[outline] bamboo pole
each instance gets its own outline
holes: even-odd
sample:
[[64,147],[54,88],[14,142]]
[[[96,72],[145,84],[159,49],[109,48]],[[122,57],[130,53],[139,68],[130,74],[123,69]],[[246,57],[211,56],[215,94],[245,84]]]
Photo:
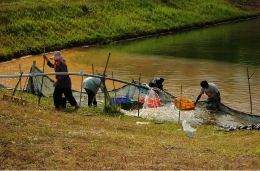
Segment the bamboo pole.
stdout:
[[30,77],[26,77],[26,80],[23,88],[22,91],[24,91],[27,84],[28,78]]
[[247,73],[248,83],[249,91],[250,99],[250,103],[251,115],[252,113],[252,101],[251,94],[250,83],[249,79],[250,80],[254,73],[249,77],[249,72],[247,67]]
[[81,102],[82,94],[82,88],[83,78],[83,74],[81,77],[81,82],[80,87],[81,85],[80,91],[81,89],[80,95],[80,99],[79,106],[81,106]]
[[[116,104],[116,92],[115,90],[114,92],[115,96],[114,101]],[[113,83],[114,91],[115,89],[115,84],[113,79]],[[113,77],[113,71],[112,73],[112,79]]]
[[[44,78],[44,76],[42,76],[41,88],[39,93],[38,94],[39,98],[38,99],[38,105],[40,105],[40,102],[42,95],[43,97],[42,90]],[[43,68],[42,72],[44,73],[45,63],[45,57],[44,58],[43,63]],[[45,56],[45,47],[46,47],[45,40],[45,35],[44,38],[44,56]]]
[[[45,73],[34,73],[34,70],[32,70],[32,73],[24,74],[23,73],[22,77],[33,77],[40,76],[57,75],[71,75],[82,76],[80,72],[61,72],[57,73],[53,72]],[[114,78],[112,78],[106,77],[107,80],[111,80],[114,81],[112,80],[122,83],[129,84],[134,86],[139,87],[139,85],[134,83],[129,82],[127,81]],[[0,75],[0,78],[18,78],[22,75],[18,74],[15,74],[11,75]],[[103,76],[91,74],[83,74],[84,76],[100,78],[103,78]],[[148,87],[147,90],[149,89]]]
[[[20,104],[22,104],[22,94],[23,96],[22,92],[23,94],[22,85],[22,76],[20,79]],[[21,64],[19,64],[20,75],[21,74],[23,73],[21,69]]]
[[11,99],[12,101],[13,99],[13,97],[16,91],[18,86],[21,81],[21,80],[23,73],[22,71],[20,74],[20,75],[19,79],[12,94]]
[[107,104],[107,98],[109,98],[109,96],[105,83],[105,78],[106,80],[105,76],[107,67],[110,57],[110,53],[109,52],[108,56],[105,68],[103,73],[103,77],[101,81],[101,83],[102,81],[105,88],[105,104]]
[[[98,90],[102,83],[103,83],[105,90],[104,95],[105,93],[105,106],[107,102],[107,97],[109,97],[107,89],[105,83],[105,79],[106,79],[105,75],[108,63],[110,56],[110,52],[108,55],[107,61],[105,66],[104,71],[102,76],[99,76],[99,77],[101,80],[100,84],[98,86]],[[95,95],[93,99],[93,101],[95,97],[96,99],[96,94],[99,92],[95,92]]]
[[140,94],[141,80],[141,72],[139,75],[139,87],[138,100],[137,104],[138,108],[138,118],[139,116],[139,102]]
[[182,105],[182,84],[181,86],[181,91],[180,102],[179,113],[179,117],[178,121],[180,124],[180,113]]

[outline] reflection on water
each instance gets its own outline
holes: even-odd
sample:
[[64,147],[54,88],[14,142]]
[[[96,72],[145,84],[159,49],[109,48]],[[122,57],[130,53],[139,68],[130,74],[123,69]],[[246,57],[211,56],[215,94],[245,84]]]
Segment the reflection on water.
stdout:
[[[69,72],[77,72],[92,73],[103,72],[109,53],[111,53],[110,59],[108,63],[107,76],[129,81],[138,80],[141,74],[141,82],[148,82],[154,77],[160,76],[165,78],[164,87],[169,92],[175,96],[180,96],[195,100],[200,90],[199,83],[205,79],[216,84],[220,90],[223,103],[232,108],[250,113],[250,98],[247,74],[247,67],[249,70],[249,75],[251,75],[250,84],[253,106],[253,114],[260,114],[260,78],[259,74],[260,56],[260,41],[257,40],[260,36],[260,30],[255,28],[260,28],[260,19],[241,22],[176,33],[167,35],[163,35],[137,40],[123,42],[105,46],[72,48],[62,51],[62,54],[66,59],[68,66]],[[47,65],[43,65],[43,59],[41,54],[28,57],[0,64],[0,74],[19,74],[19,64],[23,72],[28,73],[33,62],[36,61],[36,65],[41,68],[46,72],[54,72]],[[74,90],[81,90],[82,77],[78,76],[71,76]],[[8,86],[14,87],[19,79],[1,79],[1,83]],[[109,89],[118,88],[121,84],[114,84],[111,81],[107,83]],[[189,116],[196,117],[196,110]],[[26,82],[26,78],[22,78],[23,86]],[[205,94],[200,100],[206,100]],[[171,116],[176,118],[175,114],[171,114]],[[49,58],[53,54],[47,54]],[[195,118],[194,121],[201,122]],[[222,120],[228,120],[227,117]]]

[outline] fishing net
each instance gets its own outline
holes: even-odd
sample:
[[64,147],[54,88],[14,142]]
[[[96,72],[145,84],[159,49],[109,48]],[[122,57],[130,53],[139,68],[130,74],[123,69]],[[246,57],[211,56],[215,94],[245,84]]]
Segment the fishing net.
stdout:
[[[155,88],[150,88],[147,84],[132,83],[124,81],[121,81],[125,83],[126,84],[121,87],[116,89],[108,90],[108,94],[109,98],[115,98],[126,97],[136,101],[139,99],[145,98],[150,92],[157,94],[158,98],[163,102],[173,102],[173,101],[175,97],[165,91]],[[25,91],[32,94],[45,96],[46,97],[52,97],[53,95],[54,89],[53,85],[54,81],[49,77],[46,75],[42,76],[35,76],[29,77],[29,79]],[[73,95],[78,102],[83,102],[87,103],[87,95],[85,91],[84,92],[80,92],[72,89]],[[97,100],[101,101],[102,102],[104,100],[105,96],[103,92],[99,91],[96,96]],[[42,71],[36,66],[32,67],[31,68],[30,73],[42,73]]]

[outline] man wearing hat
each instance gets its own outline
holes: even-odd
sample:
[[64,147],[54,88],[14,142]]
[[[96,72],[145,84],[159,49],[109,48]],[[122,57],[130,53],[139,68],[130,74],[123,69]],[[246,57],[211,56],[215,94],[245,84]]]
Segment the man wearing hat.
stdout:
[[[71,85],[71,80],[69,76],[70,75],[58,75],[57,73],[56,78],[56,82],[52,85],[55,87],[53,95],[54,100],[54,104],[56,108],[56,109],[61,110],[62,108],[62,95],[63,93],[65,97],[71,105],[71,106],[75,106],[75,109],[78,109],[79,107],[75,99],[72,94]],[[54,60],[54,64],[50,62],[50,60],[44,55],[45,60],[46,59],[48,67],[54,68],[54,69],[56,73],[61,72],[68,72],[67,67],[65,60],[62,56],[60,51],[55,51],[54,54],[50,59]]]

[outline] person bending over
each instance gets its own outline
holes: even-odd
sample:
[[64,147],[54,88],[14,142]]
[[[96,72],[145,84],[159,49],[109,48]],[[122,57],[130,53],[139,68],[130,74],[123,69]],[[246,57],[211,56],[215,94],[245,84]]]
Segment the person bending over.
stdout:
[[149,87],[155,87],[161,89],[159,90],[163,90],[163,84],[162,83],[164,82],[164,78],[153,78],[149,83]]
[[104,91],[105,93],[105,88],[103,83],[101,82],[101,78],[95,77],[87,77],[89,78],[85,78],[82,85],[82,88],[84,88],[88,96],[88,105],[89,107],[93,105],[92,104],[95,106],[97,106],[96,95],[100,87],[103,93]]
[[196,105],[199,100],[204,93],[208,96],[208,104],[213,104],[217,102],[220,102],[221,98],[220,97],[220,92],[216,85],[212,83],[209,83],[205,80],[200,83],[201,89],[201,90],[194,104]]

